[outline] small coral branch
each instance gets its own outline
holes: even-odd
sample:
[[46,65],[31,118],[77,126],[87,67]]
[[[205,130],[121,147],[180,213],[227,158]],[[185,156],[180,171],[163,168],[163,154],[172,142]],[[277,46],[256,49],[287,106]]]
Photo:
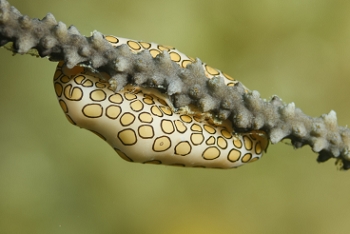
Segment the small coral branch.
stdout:
[[291,139],[292,144],[296,149],[309,144],[313,151],[319,154],[317,162],[324,162],[331,158],[335,158],[340,167],[345,170],[350,168],[350,132],[348,128],[338,126],[336,115],[334,111],[316,118],[310,117],[305,114],[292,103],[286,104],[276,96],[268,101],[261,99],[258,91],[247,91],[239,81],[234,87],[227,86],[219,76],[208,80],[205,74],[202,63],[199,59],[185,68],[179,66],[170,60],[169,55],[166,51],[154,58],[146,51],[138,53],[133,53],[125,46],[114,47],[106,40],[102,34],[96,31],[89,37],[82,36],[74,26],[67,27],[63,22],[57,22],[52,14],[47,14],[42,20],[30,18],[22,14],[5,0],[0,0],[0,45],[16,53],[23,54],[33,54],[42,57],[47,57],[52,61],[65,61],[67,67],[71,68],[77,65],[88,67],[94,72],[107,72],[111,78],[110,82],[115,84],[116,91],[122,89],[125,85],[130,83],[136,85],[155,88],[168,95],[173,102],[174,107],[178,108],[193,105],[203,112],[211,113],[214,118],[221,120],[229,119],[237,131],[263,130],[267,132],[272,143],[276,143],[284,139]]

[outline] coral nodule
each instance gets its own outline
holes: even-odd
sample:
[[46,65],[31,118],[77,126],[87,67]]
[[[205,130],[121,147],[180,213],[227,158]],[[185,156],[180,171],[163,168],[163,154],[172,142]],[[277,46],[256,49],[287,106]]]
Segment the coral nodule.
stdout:
[[[82,36],[74,26],[67,27],[63,22],[57,22],[53,15],[49,13],[42,19],[34,19],[22,14],[5,0],[0,0],[0,45],[15,53],[36,55],[42,57],[47,57],[52,61],[64,61],[66,67],[82,66],[89,69],[96,74],[107,74],[109,81],[115,92],[122,90],[126,85],[157,89],[161,94],[167,96],[174,110],[185,111],[201,115],[218,125],[223,121],[229,121],[236,132],[245,132],[259,130],[266,132],[271,142],[276,143],[284,139],[290,139],[293,146],[299,148],[308,144],[318,155],[317,162],[323,162],[335,157],[339,167],[346,170],[350,168],[350,130],[345,127],[338,126],[336,113],[332,111],[315,118],[306,115],[293,103],[285,104],[279,97],[274,96],[269,100],[261,99],[258,91],[250,91],[245,86],[218,70],[211,68],[198,59],[190,58],[175,49],[162,46],[156,44],[124,39],[118,42],[118,37],[105,36],[95,30],[90,37]],[[158,46],[158,50],[152,51],[147,45]]]

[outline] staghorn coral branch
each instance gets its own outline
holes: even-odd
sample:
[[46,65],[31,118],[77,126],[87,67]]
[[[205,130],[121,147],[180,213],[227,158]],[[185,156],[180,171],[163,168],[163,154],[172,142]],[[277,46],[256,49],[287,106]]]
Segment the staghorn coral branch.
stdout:
[[172,101],[175,108],[185,107],[189,105],[195,105],[198,110],[209,113],[215,121],[230,120],[234,128],[239,131],[262,130],[267,132],[272,143],[276,143],[284,139],[291,139],[292,144],[296,149],[309,144],[313,151],[318,154],[317,162],[324,162],[331,158],[335,158],[340,167],[345,170],[350,168],[350,130],[345,127],[338,127],[336,113],[332,111],[317,118],[310,117],[305,114],[292,103],[286,104],[277,96],[268,101],[261,99],[258,91],[248,91],[239,81],[232,87],[226,86],[220,77],[208,79],[205,75],[202,63],[199,59],[185,68],[181,68],[169,59],[169,55],[166,51],[154,58],[148,52],[132,53],[126,46],[113,47],[100,32],[94,31],[90,37],[85,37],[73,26],[67,27],[63,22],[57,22],[52,14],[47,14],[42,20],[30,18],[22,14],[5,0],[0,0],[0,45],[16,53],[36,55],[42,57],[48,57],[52,61],[65,61],[67,67],[71,68],[77,65],[88,67],[94,72],[106,72],[111,76],[110,83],[114,85],[116,91],[120,90],[129,83],[147,87],[157,88],[168,95]]

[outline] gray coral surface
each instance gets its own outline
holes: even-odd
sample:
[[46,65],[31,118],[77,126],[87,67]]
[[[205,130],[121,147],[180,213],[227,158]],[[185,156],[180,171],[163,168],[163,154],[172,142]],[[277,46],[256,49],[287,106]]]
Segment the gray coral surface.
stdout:
[[90,37],[82,36],[74,26],[67,27],[63,22],[57,22],[52,14],[47,14],[42,20],[30,18],[22,14],[5,0],[0,0],[0,46],[4,46],[15,53],[26,54],[36,54],[42,57],[48,57],[52,61],[65,61],[66,66],[71,68],[77,65],[88,67],[94,72],[105,72],[109,74],[115,85],[116,91],[120,90],[127,84],[156,88],[168,95],[175,108],[179,108],[192,105],[204,112],[210,113],[217,120],[230,120],[235,130],[240,131],[262,130],[268,133],[271,142],[276,143],[284,139],[290,139],[295,149],[309,144],[313,151],[319,154],[317,162],[323,162],[335,157],[341,168],[350,169],[350,130],[345,127],[338,127],[336,113],[332,111],[317,118],[309,117],[292,103],[286,104],[278,97],[274,96],[268,101],[261,99],[258,91],[246,91],[243,85],[239,82],[232,87],[226,85],[221,77],[207,78],[200,59],[184,68],[181,67],[171,60],[168,53],[164,52],[153,58],[147,50],[133,54],[127,46],[114,47],[104,39],[103,35],[95,30]]

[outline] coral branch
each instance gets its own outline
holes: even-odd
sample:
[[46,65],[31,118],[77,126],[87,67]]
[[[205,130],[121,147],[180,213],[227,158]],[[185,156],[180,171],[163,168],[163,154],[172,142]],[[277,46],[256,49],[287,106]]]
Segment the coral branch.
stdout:
[[284,139],[290,139],[295,149],[309,144],[313,151],[318,153],[318,162],[324,162],[331,158],[335,158],[342,169],[350,169],[350,132],[348,128],[338,126],[336,115],[334,111],[316,118],[310,117],[305,114],[292,103],[286,104],[276,96],[268,101],[261,99],[258,91],[248,91],[239,81],[232,87],[226,85],[221,77],[217,76],[211,79],[206,77],[202,62],[198,59],[184,68],[179,66],[171,60],[169,54],[165,51],[154,58],[146,50],[138,53],[134,53],[126,46],[113,47],[100,32],[94,31],[90,37],[82,36],[74,26],[67,27],[64,23],[56,21],[53,15],[49,13],[41,20],[22,15],[19,11],[4,0],[0,0],[0,45],[16,53],[37,55],[41,57],[48,57],[52,61],[65,61],[67,67],[71,68],[77,65],[88,67],[94,72],[106,72],[111,76],[110,83],[114,85],[116,91],[120,90],[127,84],[156,88],[170,97],[175,108],[190,106],[196,106],[191,110],[198,110],[209,113],[214,120],[219,121],[229,119],[235,129],[239,131],[262,130],[267,132],[272,143],[276,143]]

